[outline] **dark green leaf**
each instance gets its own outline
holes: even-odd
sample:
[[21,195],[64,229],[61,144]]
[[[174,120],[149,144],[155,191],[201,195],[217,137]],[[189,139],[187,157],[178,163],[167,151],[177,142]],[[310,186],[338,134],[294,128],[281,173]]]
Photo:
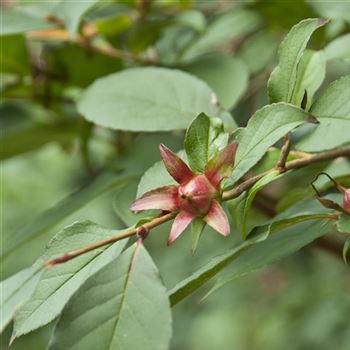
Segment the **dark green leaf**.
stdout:
[[162,283],[157,269],[147,252],[139,242],[132,246],[111,263],[87,281],[71,300],[65,309],[56,328],[50,350],[70,349],[74,350],[113,349],[138,349],[153,350],[168,349],[171,333],[171,315],[166,290]]
[[205,222],[201,219],[203,218],[195,218],[191,223],[191,228],[192,246],[192,250],[191,248],[192,254],[195,254],[200,238],[203,232],[204,226],[205,228]]
[[[1,38],[0,62],[0,66],[1,72],[12,73],[23,75],[30,74],[30,63],[29,56],[25,41],[23,35],[9,35]],[[20,60],[18,59],[20,56]]]
[[348,257],[350,250],[350,238],[348,238],[345,243],[343,249],[342,256],[343,254],[343,259],[346,264],[348,263]]
[[[26,301],[16,313],[13,334],[13,338],[18,337],[45,325],[53,320],[59,315],[70,298],[88,278],[97,272],[120,254],[127,241],[123,240],[110,246],[101,247],[65,263],[46,268],[41,277],[33,295]],[[75,223],[67,227],[57,234],[53,238],[48,244],[45,252],[34,265],[38,267],[42,265],[45,261],[58,257],[69,251],[81,248],[85,246],[119,233],[117,231],[104,228],[88,221]]]

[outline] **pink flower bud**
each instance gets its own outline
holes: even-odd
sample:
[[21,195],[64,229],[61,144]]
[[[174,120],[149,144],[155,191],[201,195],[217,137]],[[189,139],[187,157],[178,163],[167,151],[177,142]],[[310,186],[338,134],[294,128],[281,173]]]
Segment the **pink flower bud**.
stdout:
[[344,209],[349,212],[350,212],[350,189],[345,189],[343,201],[343,209]]

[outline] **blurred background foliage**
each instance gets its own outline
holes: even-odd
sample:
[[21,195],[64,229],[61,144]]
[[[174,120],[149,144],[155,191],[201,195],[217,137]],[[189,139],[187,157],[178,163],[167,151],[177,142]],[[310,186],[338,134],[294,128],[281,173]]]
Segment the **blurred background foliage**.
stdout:
[[[180,68],[206,81],[216,93],[225,108],[230,109],[238,125],[244,126],[253,112],[268,102],[266,88],[267,79],[276,62],[278,44],[292,25],[307,17],[331,17],[331,23],[317,32],[312,39],[311,48],[324,49],[327,55],[327,74],[324,85],[350,71],[350,1],[332,1],[302,0],[288,1],[154,0],[94,1],[82,3],[71,1],[7,1],[1,3],[8,13],[2,22],[1,51],[1,95],[0,116],[1,128],[0,151],[2,179],[2,232],[4,244],[14,239],[25,226],[35,225],[42,212],[55,205],[71,193],[95,181],[96,175],[109,170],[113,175],[126,170],[134,177],[129,185],[121,189],[111,182],[107,189],[96,182],[76,198],[76,205],[54,222],[36,229],[38,233],[29,240],[21,242],[2,264],[2,279],[33,263],[52,235],[67,224],[80,219],[88,219],[111,228],[124,228],[129,219],[128,207],[134,198],[140,175],[160,158],[156,147],[161,141],[177,151],[181,148],[183,132],[147,134],[107,130],[91,125],[78,114],[75,103],[84,88],[100,77],[137,65],[153,65]],[[235,281],[201,302],[198,293],[174,308],[174,333],[172,349],[303,350],[349,349],[350,279],[349,270],[340,259],[316,248],[307,248],[274,265]],[[205,234],[196,255],[191,255],[189,234],[168,250],[165,244],[169,226],[165,225],[153,232],[146,243],[169,288],[237,239],[238,233],[233,233],[227,241],[214,234]],[[266,219],[271,211],[284,207],[303,197],[312,178],[328,164],[319,164],[285,177],[258,196],[250,222],[254,225]],[[11,349],[45,350],[52,324],[18,340]],[[6,350],[11,328],[10,324],[2,338],[1,348]],[[273,208],[264,206],[267,197],[275,199]],[[267,168],[268,157],[258,166]],[[341,37],[344,44],[333,42]]]

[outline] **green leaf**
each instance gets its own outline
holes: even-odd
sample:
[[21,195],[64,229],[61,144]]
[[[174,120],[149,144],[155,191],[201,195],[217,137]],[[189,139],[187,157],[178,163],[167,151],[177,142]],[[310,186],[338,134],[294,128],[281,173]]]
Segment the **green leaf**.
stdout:
[[[0,68],[1,72],[12,73],[23,75],[30,74],[30,63],[29,56],[25,41],[23,35],[9,35],[1,38],[0,63]],[[18,58],[22,58],[19,60]]]
[[114,261],[88,280],[73,297],[65,309],[56,328],[50,350],[69,349],[73,350],[106,349],[130,349],[159,350],[168,348],[171,334],[171,315],[166,290],[162,283],[157,269],[147,252],[139,242],[129,248]]
[[[215,284],[207,294],[207,296],[227,283],[247,274],[255,271],[297,251],[309,244],[316,239],[328,233],[331,228],[329,221],[320,219],[324,214],[320,213],[318,214],[307,214],[279,220],[274,223],[262,227],[256,231],[270,236],[265,241],[252,247],[241,255],[235,262],[219,275]],[[269,234],[280,231],[274,234]]]
[[350,75],[346,75],[330,84],[317,101],[311,107],[310,113],[317,118],[320,123],[314,130],[297,144],[296,147],[301,150],[309,152],[318,152],[334,148],[350,142],[348,131],[350,127]]
[[[59,264],[45,269],[35,290],[33,295],[24,303],[15,315],[13,338],[20,336],[47,324],[53,320],[59,315],[70,298],[80,287],[87,279],[117,257],[121,252],[126,243],[126,239],[109,246],[105,246],[91,251],[63,264]],[[104,228],[88,221],[74,223],[67,227],[57,234],[53,238],[48,244],[45,252],[34,265],[38,267],[44,262],[60,256],[69,251],[81,248],[85,246],[119,233],[117,231]]]
[[74,2],[62,0],[58,3],[54,10],[54,13],[57,13],[58,16],[62,18],[71,36],[75,36],[79,29],[79,25],[84,15],[92,6],[96,4],[99,0],[95,0],[73,1]]
[[346,233],[350,233],[350,215],[343,213],[342,214],[341,212],[340,217],[337,222],[337,228],[339,232]]
[[245,240],[247,236],[248,232],[247,225],[248,216],[251,206],[256,195],[259,191],[271,182],[279,178],[284,175],[277,171],[273,171],[268,174],[259,180],[249,191],[245,193],[241,196],[235,199],[228,202],[229,211],[234,218],[237,225],[242,235],[242,239]]
[[194,255],[196,250],[201,236],[203,232],[204,226],[205,228],[205,222],[201,219],[203,218],[195,218],[191,223],[191,232],[192,242],[192,246],[191,250],[193,255]]
[[267,31],[260,31],[245,40],[237,53],[237,55],[247,66],[250,74],[254,75],[258,73],[268,66],[268,64],[272,61],[277,50],[278,42],[275,34]]
[[[229,273],[223,276],[214,288],[215,289],[234,278],[241,276],[253,271],[295,251],[308,244],[315,239],[325,234],[329,228],[323,219],[312,223],[303,223],[296,227],[287,228],[278,234],[269,236],[270,229],[255,230],[250,237],[239,245],[231,249],[227,252],[214,258],[186,279],[177,284],[169,293],[172,306],[176,304],[195,291],[226,267],[231,266]],[[307,220],[314,220],[309,218]]]
[[307,104],[305,109],[308,111],[312,103],[313,97],[316,92],[321,85],[325,77],[326,73],[326,60],[323,51],[319,51],[305,50],[302,56],[298,65],[298,72],[292,97],[290,102],[295,105],[301,106],[305,92],[306,90],[307,96]]
[[254,245],[263,240],[266,239],[267,235],[259,235],[248,239],[237,246],[231,249],[227,252],[211,259],[209,262],[194,273],[191,276],[180,282],[173,288],[168,292],[170,300],[172,306],[176,304],[192,293],[213,277],[220,271],[228,265],[247,249],[251,246]]
[[193,120],[186,133],[184,144],[187,157],[190,166],[194,171],[203,172],[208,161],[217,154],[218,151],[226,146],[228,141],[228,134],[223,132],[223,124],[221,120],[217,118],[210,118],[203,113]]
[[343,254],[343,259],[346,264],[348,263],[348,259],[347,255],[349,255],[350,247],[350,238],[348,238],[345,243],[343,249],[342,256]]
[[189,163],[190,167],[195,171],[199,172],[203,172],[204,168],[208,161],[210,129],[210,118],[203,113],[202,113],[196,117],[190,125],[186,133],[184,144],[186,153]]
[[287,35],[281,44],[278,53],[279,59],[279,63],[272,73],[268,83],[268,89],[270,100],[270,102],[278,102],[282,101],[287,102],[292,102],[295,91],[297,80],[298,70],[298,66],[302,57],[307,44],[313,32],[318,28],[326,24],[327,21],[320,19],[305,19],[294,26]]
[[45,29],[54,27],[53,25],[39,18],[16,9],[12,9],[14,10],[9,10],[3,11],[2,15],[1,32],[1,36],[28,32],[34,30]]
[[6,327],[12,320],[16,311],[23,303],[29,299],[35,288],[39,280],[42,271],[38,270],[36,266],[29,268],[25,269],[8,278],[0,283],[0,289],[2,292],[0,303],[0,333],[2,333]]
[[350,3],[347,1],[337,1],[336,3],[327,1],[319,0],[307,0],[307,3],[312,6],[313,9],[318,13],[325,18],[338,19],[344,19],[350,22]]
[[287,133],[302,124],[308,121],[309,115],[301,109],[282,102],[276,104],[268,105],[258,110],[250,119],[246,128],[242,129],[238,132],[237,138],[239,144],[236,156],[235,167],[231,178],[227,180],[226,185],[228,186],[232,185],[262,158],[268,148],[274,144]]
[[205,32],[201,34],[191,43],[183,54],[182,59],[188,61],[196,57],[208,52],[214,51],[236,38],[238,38],[251,32],[260,25],[260,17],[255,12],[244,9],[235,9],[235,10],[220,15],[211,23],[207,27]]
[[219,108],[212,101],[212,92],[206,84],[198,79],[186,73],[176,70],[149,67],[131,69],[99,79],[86,90],[78,105],[79,112],[89,120],[102,126],[114,129],[137,131],[162,131],[186,128],[192,119],[202,112],[215,117],[219,114]]
[[110,172],[106,172],[97,177],[97,178],[88,185],[67,197],[35,218],[34,218],[32,222],[25,226],[21,229],[8,236],[8,239],[5,238],[2,244],[1,259],[1,264],[5,272],[7,262],[15,258],[16,254],[21,247],[43,234],[56,225],[62,220],[70,215],[97,197],[110,190],[115,189],[126,184],[129,181],[130,177]]
[[344,35],[339,37],[329,43],[324,49],[327,60],[341,59],[346,60],[350,60],[350,34],[346,34]]
[[244,62],[239,59],[223,54],[214,54],[212,55],[204,56],[189,64],[180,68],[196,76],[207,83],[213,90],[217,96],[220,103],[227,110],[232,109],[236,104],[245,91],[248,85],[248,71]]
[[3,160],[38,148],[50,142],[64,142],[71,141],[76,137],[77,131],[77,123],[44,124],[35,123],[22,128],[16,128],[14,131],[6,133],[0,137],[0,159]]

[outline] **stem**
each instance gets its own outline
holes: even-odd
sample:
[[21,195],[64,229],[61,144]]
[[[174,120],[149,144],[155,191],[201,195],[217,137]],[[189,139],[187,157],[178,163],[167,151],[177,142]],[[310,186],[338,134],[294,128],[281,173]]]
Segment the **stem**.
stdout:
[[289,136],[287,133],[284,137],[284,143],[281,149],[281,152],[280,157],[277,163],[276,168],[280,173],[282,173],[286,171],[286,163],[289,153],[291,144],[290,141]]
[[[76,250],[71,251],[57,258],[48,261],[43,264],[46,268],[57,264],[66,262],[74,258],[93,250],[112,243],[116,242],[125,238],[137,235],[144,236],[146,232],[174,218],[177,213],[173,212],[168,212],[155,218],[139,227],[130,229],[118,234]],[[299,169],[316,162],[332,159],[343,156],[350,156],[350,146],[345,148],[319,153],[310,155],[304,158],[291,161],[286,163],[285,166],[286,171],[293,169]],[[224,201],[238,197],[242,193],[250,188],[259,180],[267,174],[277,169],[273,168],[265,172],[250,178],[245,181],[232,190],[224,192],[222,198]]]
[[144,236],[146,232],[155,227],[172,219],[176,216],[176,213],[171,212],[155,218],[151,221],[146,223],[141,226],[127,230],[123,232],[105,239],[86,246],[82,248],[68,252],[61,256],[57,258],[48,261],[44,263],[44,266],[47,267],[66,262],[70,260],[88,252],[109,244],[113,243],[126,238],[137,235]]
[[[286,171],[294,169],[299,169],[309,165],[317,162],[322,161],[333,159],[344,156],[350,157],[350,146],[343,148],[310,155],[303,158],[287,162],[285,166]],[[232,199],[238,197],[242,193],[250,188],[258,181],[265,176],[271,172],[277,169],[273,168],[269,170],[248,179],[233,189],[223,193],[223,200],[227,200]]]

